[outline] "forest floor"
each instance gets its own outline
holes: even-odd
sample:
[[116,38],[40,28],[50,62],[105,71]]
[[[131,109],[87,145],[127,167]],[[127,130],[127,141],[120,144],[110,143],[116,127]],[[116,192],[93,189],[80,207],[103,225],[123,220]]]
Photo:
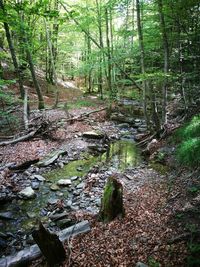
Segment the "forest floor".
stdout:
[[[82,234],[69,240],[65,245],[66,249],[70,244],[70,254],[67,260],[60,266],[85,266],[106,267],[110,266],[123,267],[127,267],[136,266],[136,263],[141,262],[153,267],[160,266],[166,267],[175,266],[179,267],[188,266],[200,266],[199,261],[199,230],[200,222],[198,209],[200,202],[199,189],[200,191],[199,170],[189,170],[184,168],[180,168],[175,161],[173,153],[169,153],[162,164],[163,166],[167,166],[167,171],[163,172],[159,170],[155,170],[150,163],[124,172],[118,176],[123,185],[124,189],[124,195],[125,217],[117,219],[110,223],[105,224],[98,221],[96,215],[81,211],[73,212],[73,216],[79,221],[86,219],[90,221],[91,225],[91,231],[86,234]],[[70,123],[63,120],[61,125],[53,134],[53,140],[41,138],[37,138],[27,141],[0,147],[0,157],[1,165],[13,162],[19,164],[25,161],[43,157],[50,152],[63,146],[63,143],[70,144],[76,138],[86,131],[100,129],[110,124],[107,120],[105,111],[93,114],[88,118]],[[52,109],[46,111],[46,116],[54,121],[61,120],[66,117],[66,112],[60,109]],[[102,103],[98,107],[96,102],[95,107],[84,107],[70,110],[70,116],[76,116],[103,107]],[[162,140],[155,149],[154,152],[164,147],[173,150],[173,145],[166,140]],[[46,266],[44,259],[42,258],[31,264],[34,266]],[[2,173],[1,186],[9,184],[6,178],[7,176]],[[112,135],[116,135],[115,127],[106,128]],[[85,187],[88,190],[87,183]]]

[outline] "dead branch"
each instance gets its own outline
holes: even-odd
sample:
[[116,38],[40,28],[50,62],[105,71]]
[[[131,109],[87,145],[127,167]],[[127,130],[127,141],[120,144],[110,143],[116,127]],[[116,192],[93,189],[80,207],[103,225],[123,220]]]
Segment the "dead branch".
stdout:
[[105,107],[103,108],[91,111],[87,113],[84,113],[79,116],[70,118],[64,121],[67,121],[65,122],[79,121],[84,119],[84,118],[89,116],[89,115],[103,111],[107,109],[107,107]]
[[23,141],[27,140],[31,138],[36,134],[38,130],[34,130],[29,133],[25,135],[15,139],[7,141],[0,142],[0,146],[4,146],[17,143]]

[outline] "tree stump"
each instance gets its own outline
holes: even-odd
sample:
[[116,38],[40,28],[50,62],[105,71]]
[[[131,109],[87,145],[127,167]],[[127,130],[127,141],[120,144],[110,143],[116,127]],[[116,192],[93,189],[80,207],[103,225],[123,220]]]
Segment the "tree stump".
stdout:
[[53,267],[60,263],[66,259],[66,253],[62,243],[59,239],[57,235],[53,233],[51,233],[43,226],[41,222],[39,222],[39,229],[33,231],[32,235],[35,241],[39,247],[42,253],[45,257],[47,261],[49,266]]
[[99,220],[105,222],[109,222],[116,218],[117,217],[124,217],[125,213],[123,205],[123,189],[122,184],[118,181],[116,177],[112,176],[110,177],[109,177],[104,190],[103,196],[101,202],[101,208],[99,214]]

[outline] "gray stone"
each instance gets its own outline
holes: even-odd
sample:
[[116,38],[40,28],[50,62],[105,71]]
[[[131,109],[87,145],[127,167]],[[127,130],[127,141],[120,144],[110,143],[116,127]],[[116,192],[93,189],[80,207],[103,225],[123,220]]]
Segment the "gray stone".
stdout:
[[70,181],[74,181],[78,179],[79,177],[78,176],[74,176],[70,178],[72,180]]
[[50,188],[52,191],[56,191],[59,190],[59,186],[56,184],[52,184],[50,187]]
[[64,186],[68,186],[72,184],[71,180],[69,179],[60,179],[57,183],[57,185]]
[[27,187],[18,193],[19,197],[23,198],[24,199],[33,199],[36,195],[34,191],[31,187]]
[[41,182],[45,181],[46,180],[43,176],[39,175],[34,175],[34,177],[33,175],[34,179],[36,179]]
[[106,136],[105,135],[103,132],[99,131],[87,131],[89,132],[84,132],[83,135],[83,137],[88,138],[96,139],[100,139]]
[[32,212],[27,212],[27,216],[30,218],[35,218],[36,217],[36,213]]
[[48,204],[53,205],[55,205],[59,200],[60,199],[51,198],[48,200]]
[[120,123],[122,124],[118,124],[118,128],[122,129],[127,128],[129,128],[129,124],[127,123]]
[[11,220],[13,220],[14,219],[13,214],[9,211],[7,212],[1,212],[0,215],[0,219]]
[[40,183],[38,182],[32,182],[31,185],[32,189],[37,190],[39,189]]
[[147,267],[149,266],[141,262],[137,262],[136,265],[136,267]]
[[139,127],[138,130],[138,132],[143,133],[147,131],[147,128],[145,127]]
[[79,189],[83,189],[85,187],[85,183],[83,182],[79,184],[78,184],[76,188]]

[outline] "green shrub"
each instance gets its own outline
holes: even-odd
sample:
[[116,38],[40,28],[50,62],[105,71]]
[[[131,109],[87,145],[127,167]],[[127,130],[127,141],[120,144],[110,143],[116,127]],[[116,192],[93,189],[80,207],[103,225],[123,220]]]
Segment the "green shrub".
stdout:
[[175,135],[176,140],[181,143],[177,147],[176,155],[179,162],[184,165],[191,166],[198,166],[200,163],[200,116],[195,116],[190,122],[183,127],[179,129]]

